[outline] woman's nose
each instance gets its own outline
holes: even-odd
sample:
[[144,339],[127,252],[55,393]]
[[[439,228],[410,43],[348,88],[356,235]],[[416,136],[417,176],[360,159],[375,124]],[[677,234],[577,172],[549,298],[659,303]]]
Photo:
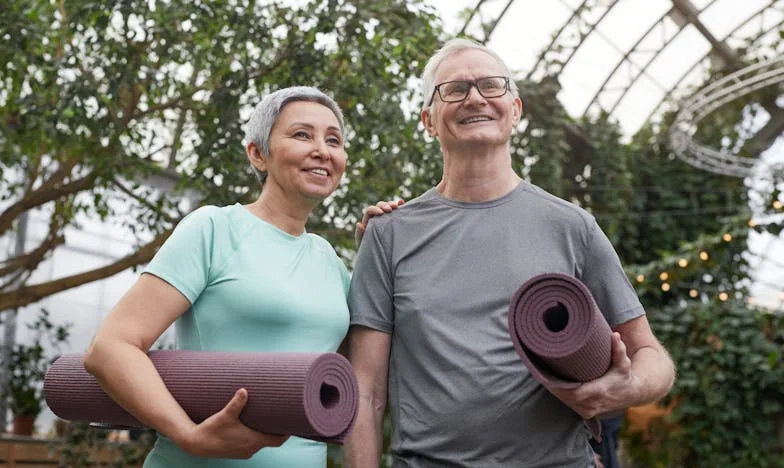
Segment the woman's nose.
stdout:
[[331,158],[330,151],[330,147],[323,141],[316,140],[314,143],[313,154],[316,157],[327,160]]

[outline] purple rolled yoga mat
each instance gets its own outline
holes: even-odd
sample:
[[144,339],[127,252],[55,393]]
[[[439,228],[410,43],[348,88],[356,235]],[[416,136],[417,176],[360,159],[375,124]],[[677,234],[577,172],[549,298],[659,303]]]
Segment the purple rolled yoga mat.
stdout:
[[[609,370],[612,360],[612,330],[597,306],[588,288],[578,279],[564,274],[549,273],[536,276],[525,282],[518,290],[510,303],[508,327],[515,348],[532,376],[544,385],[553,388],[576,388],[583,382],[599,378]],[[601,427],[597,419],[585,421],[595,439],[600,440]]]
[[[250,428],[267,433],[293,435],[314,440],[342,444],[352,428],[358,411],[358,387],[352,367],[344,357],[335,353],[267,353],[171,350],[150,352],[149,356],[170,392],[194,422],[200,422],[221,410],[240,387],[248,390],[248,400],[239,419]],[[142,423],[115,403],[102,389],[95,378],[84,369],[84,353],[73,353],[60,356],[47,371],[44,384],[44,392],[47,404],[56,415],[63,419],[132,427],[145,427]]]

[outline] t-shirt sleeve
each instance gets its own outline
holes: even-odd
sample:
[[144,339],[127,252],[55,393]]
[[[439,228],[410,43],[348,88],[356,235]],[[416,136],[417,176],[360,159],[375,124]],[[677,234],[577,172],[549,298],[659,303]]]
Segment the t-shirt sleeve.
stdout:
[[217,209],[213,207],[202,207],[189,214],[179,222],[172,234],[162,246],[148,265],[144,272],[157,276],[173,286],[179,291],[193,304],[208,284],[211,265],[214,234],[214,223],[213,217]]
[[393,282],[391,264],[387,251],[390,247],[388,242],[383,242],[380,223],[371,221],[368,226],[358,252],[353,273],[351,279],[348,304],[351,318],[351,325],[360,325],[384,332],[389,333],[393,332],[394,323]]
[[587,250],[581,279],[589,288],[600,310],[607,320],[611,328],[645,314],[643,307],[636,292],[624,271],[616,251],[603,231],[594,221],[589,232]]

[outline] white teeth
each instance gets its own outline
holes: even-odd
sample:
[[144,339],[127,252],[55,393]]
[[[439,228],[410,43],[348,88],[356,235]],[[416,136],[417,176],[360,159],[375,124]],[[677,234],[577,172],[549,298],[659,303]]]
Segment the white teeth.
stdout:
[[490,118],[483,116],[477,116],[475,117],[471,117],[464,120],[461,123],[467,124],[482,121],[487,121],[491,120]]
[[327,176],[328,174],[326,170],[318,168],[314,169],[311,169],[310,172],[316,174],[316,175]]

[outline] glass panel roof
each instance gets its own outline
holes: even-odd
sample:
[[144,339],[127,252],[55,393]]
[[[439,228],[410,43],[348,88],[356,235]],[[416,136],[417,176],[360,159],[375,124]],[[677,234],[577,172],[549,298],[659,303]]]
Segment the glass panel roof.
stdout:
[[[757,50],[770,50],[771,41],[778,39],[778,27],[784,20],[784,0],[548,0],[429,0],[440,11],[448,33],[457,34],[462,29],[485,42],[501,54],[519,77],[539,78],[546,70],[540,58],[545,51],[548,58],[558,58],[565,62],[558,74],[563,88],[560,98],[569,113],[575,117],[601,109],[609,111],[627,134],[633,133],[651,118],[660,115],[664,100],[685,96],[704,80],[708,69],[712,40],[726,43],[731,51],[752,41],[758,44]],[[692,7],[701,29],[688,22],[688,11]],[[487,38],[480,26],[498,21]],[[467,22],[468,12],[473,13]]]
[[[759,58],[773,58],[784,19],[784,0],[429,0],[441,14],[447,32],[455,36],[463,30],[490,46],[502,56],[518,78],[540,79],[546,73],[557,74],[562,88],[559,99],[572,117],[592,115],[601,110],[607,111],[628,137],[650,120],[657,121],[664,111],[677,109],[677,104],[697,90],[711,71],[725,66],[737,58],[737,49],[748,48]],[[755,265],[754,283],[751,288],[752,300],[774,309],[784,310],[784,242],[781,238],[751,232],[748,252],[750,264]],[[784,138],[779,137],[777,142],[761,156],[763,160],[784,162]],[[542,57],[556,63],[548,67]]]

